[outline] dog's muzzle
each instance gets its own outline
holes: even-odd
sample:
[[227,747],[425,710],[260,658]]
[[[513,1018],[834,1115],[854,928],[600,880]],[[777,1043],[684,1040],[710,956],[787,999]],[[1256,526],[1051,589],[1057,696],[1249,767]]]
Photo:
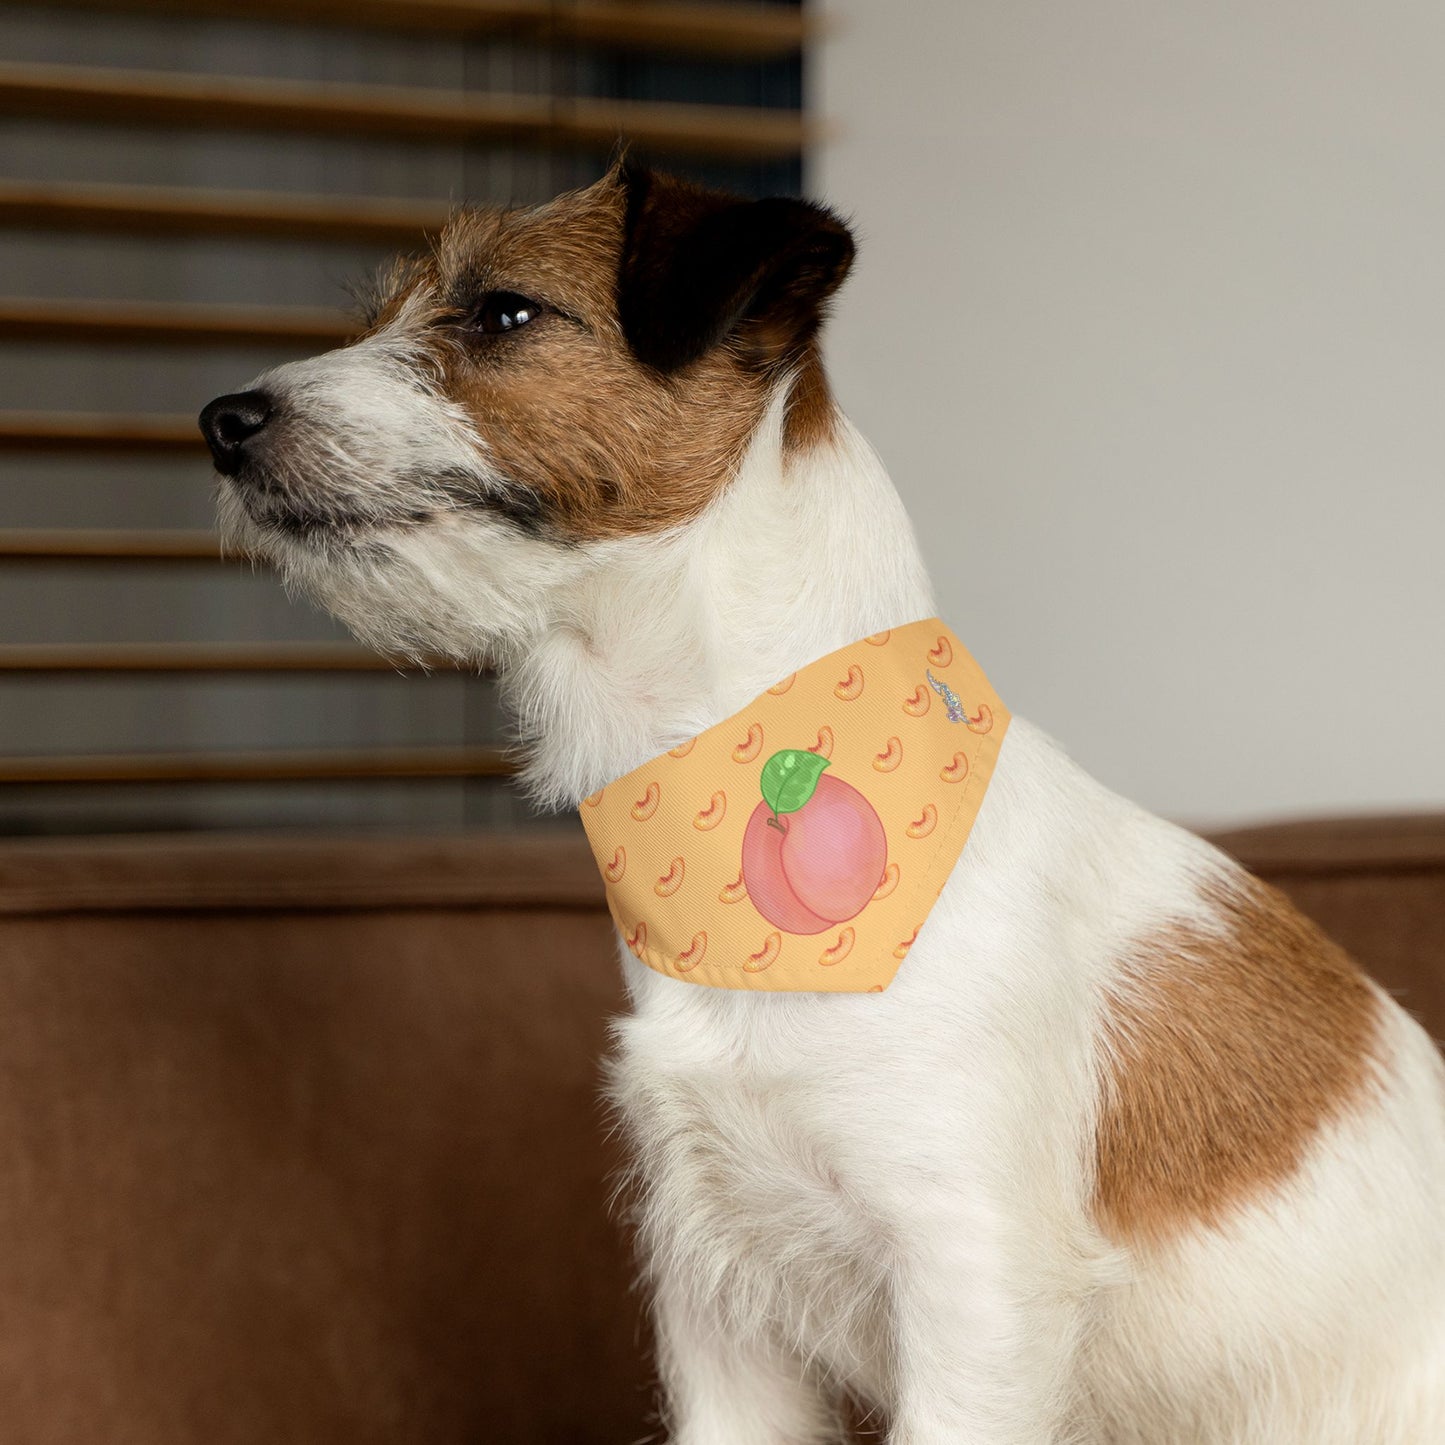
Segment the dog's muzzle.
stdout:
[[258,390],[220,396],[211,402],[200,412],[199,425],[213,458],[216,470],[224,476],[235,477],[247,461],[247,447],[266,427],[274,412],[274,400],[266,393]]

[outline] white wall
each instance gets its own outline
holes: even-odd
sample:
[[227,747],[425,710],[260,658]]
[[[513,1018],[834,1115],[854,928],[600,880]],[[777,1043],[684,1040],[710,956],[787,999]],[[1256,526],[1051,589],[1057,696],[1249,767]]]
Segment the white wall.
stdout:
[[947,615],[1018,712],[1042,724],[1109,785],[1170,816],[1201,823],[1308,813],[1445,806],[1445,93],[1445,6],[1402,0],[1233,0],[1076,4],[1046,0],[825,0],[836,30],[813,67],[811,103],[843,132],[819,153],[809,187],[855,219],[862,254],[832,322],[828,352],[838,395],[882,452],[914,516]]

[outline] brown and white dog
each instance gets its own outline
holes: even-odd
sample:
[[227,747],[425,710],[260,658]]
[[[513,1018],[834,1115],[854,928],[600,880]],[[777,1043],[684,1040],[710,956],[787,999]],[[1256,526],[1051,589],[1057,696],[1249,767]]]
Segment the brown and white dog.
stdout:
[[[1014,721],[967,849],[895,983],[880,995],[755,994],[681,985],[622,955],[635,1011],[618,1025],[614,1093],[635,1147],[669,1425],[676,1445],[800,1445],[834,1439],[845,1393],[876,1407],[895,1445],[1418,1445],[1445,1440],[1445,1069],[1424,1032],[1284,901],[1201,841],[1110,795],[1026,723]],[[397,269],[362,340],[316,359],[279,368],[205,409],[225,530],[383,650],[495,664],[529,750],[527,778],[539,799],[566,805],[724,718],[792,670],[867,635],[935,612],[913,533],[880,461],[832,404],[815,345],[822,312],[853,258],[849,231],[827,210],[792,200],[745,202],[622,165],[593,187],[531,210],[458,214],[430,256]]]

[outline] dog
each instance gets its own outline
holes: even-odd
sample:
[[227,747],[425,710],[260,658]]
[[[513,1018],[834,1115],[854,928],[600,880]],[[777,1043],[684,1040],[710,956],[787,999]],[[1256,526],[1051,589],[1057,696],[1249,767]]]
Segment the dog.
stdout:
[[[1111,795],[1024,720],[1013,720],[970,838],[912,950],[885,993],[774,995],[687,986],[621,953],[633,1012],[618,1023],[610,1087],[636,1159],[641,1247],[655,1318],[666,1424],[675,1445],[813,1445],[839,1439],[845,1402],[862,1402],[897,1445],[1415,1445],[1445,1437],[1445,1068],[1424,1031],[1280,896],[1198,838]],[[201,413],[218,474],[222,530],[386,653],[494,666],[526,749],[525,782],[545,805],[573,805],[654,756],[700,734],[811,660],[935,610],[909,520],[878,458],[833,403],[820,357],[819,327],[855,253],[847,225],[828,209],[793,199],[743,201],[622,160],[598,183],[533,209],[459,211],[428,255],[388,274],[359,341],[268,373]]]

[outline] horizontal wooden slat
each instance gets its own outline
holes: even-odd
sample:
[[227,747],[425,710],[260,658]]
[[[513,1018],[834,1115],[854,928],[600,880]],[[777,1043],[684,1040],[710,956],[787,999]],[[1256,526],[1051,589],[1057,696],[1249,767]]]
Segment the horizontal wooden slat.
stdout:
[[[691,4],[627,3],[623,0],[573,0],[564,6],[548,0],[509,4],[498,0],[496,10],[510,9],[516,16],[515,29],[529,31],[535,38],[565,44],[581,44],[763,59],[797,54],[818,32],[798,8],[777,6],[747,8],[737,4]],[[462,8],[476,0],[458,0],[435,7],[440,11]],[[413,8],[408,0],[394,0],[390,7],[402,14]],[[432,10],[432,2],[418,8]]]
[[572,97],[500,95],[394,86],[365,86],[24,63],[0,65],[0,114],[60,120],[222,130],[306,132],[315,134],[392,137],[435,142],[472,142],[609,151],[622,136],[659,152],[732,159],[788,158],[799,155],[812,134],[797,111]]
[[219,345],[327,349],[339,344],[359,329],[355,320],[344,312],[319,308],[272,308],[151,302],[143,303],[78,299],[37,299],[0,297],[0,341],[29,340],[98,344]]
[[504,750],[485,747],[429,748],[237,752],[0,756],[0,784],[75,784],[276,782],[503,777],[516,771]]
[[573,0],[560,5],[554,0],[54,0],[71,8],[216,16],[238,19],[475,36],[502,34],[540,43],[577,44],[757,58],[784,56],[798,52],[811,30],[799,8],[713,3],[678,4],[643,0]]
[[0,529],[0,561],[186,561],[215,562],[223,560],[217,537],[211,531],[168,529],[164,530],[63,528],[59,529]]
[[425,234],[440,230],[449,215],[448,207],[425,203],[355,197],[322,198],[263,192],[229,192],[160,187],[57,184],[0,180],[0,226],[157,235],[245,235],[287,240],[333,240],[391,247],[415,246]]
[[203,454],[206,447],[194,415],[148,415],[63,412],[0,412],[0,451],[10,450],[120,453]]
[[303,643],[225,643],[55,644],[0,644],[0,674],[119,673],[352,673],[407,671],[408,664],[395,662],[351,644]]

